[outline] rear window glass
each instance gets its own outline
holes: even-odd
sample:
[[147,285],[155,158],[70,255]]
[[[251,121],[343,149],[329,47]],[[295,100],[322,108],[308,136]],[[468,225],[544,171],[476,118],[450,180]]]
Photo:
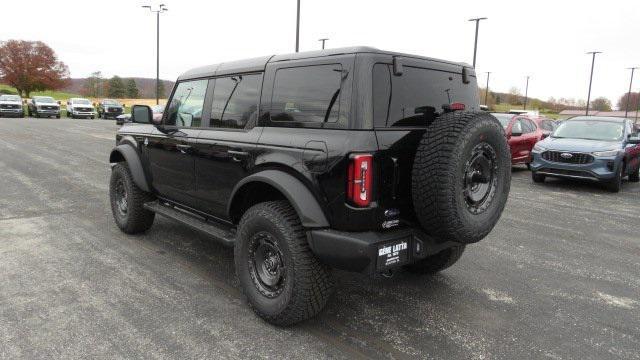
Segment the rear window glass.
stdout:
[[340,64],[323,65],[278,69],[275,76],[271,110],[271,117],[272,121],[295,122],[309,122],[320,123],[337,121],[339,112],[341,83],[342,79],[342,68]]
[[393,77],[390,64],[378,64],[373,65],[373,83],[374,123],[376,127],[402,127],[425,126],[443,113],[443,105],[455,103],[464,103],[468,110],[476,109],[478,105],[474,81],[468,84],[463,84],[461,75],[454,73],[408,66],[403,66],[403,75]]

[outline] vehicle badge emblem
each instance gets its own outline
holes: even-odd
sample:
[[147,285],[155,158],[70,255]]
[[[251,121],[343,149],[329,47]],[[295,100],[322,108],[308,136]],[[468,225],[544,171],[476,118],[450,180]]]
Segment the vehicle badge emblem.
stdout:
[[561,153],[560,156],[565,159],[569,159],[573,157],[574,156],[570,153]]
[[144,145],[147,146],[148,144],[148,138],[145,138],[144,141]]

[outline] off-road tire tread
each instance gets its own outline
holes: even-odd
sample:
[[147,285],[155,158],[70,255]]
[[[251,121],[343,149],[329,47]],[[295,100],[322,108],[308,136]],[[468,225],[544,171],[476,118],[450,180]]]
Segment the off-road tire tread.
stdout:
[[[495,149],[500,161],[508,163],[504,188],[505,193],[503,201],[498,204],[499,208],[482,232],[470,231],[463,226],[458,208],[452,195],[456,192],[456,183],[446,179],[455,179],[456,175],[454,152],[462,141],[469,142],[474,134],[474,127],[478,127],[490,121],[496,132],[504,134],[503,128],[497,120],[488,113],[466,112],[461,111],[442,115],[429,125],[418,146],[412,171],[412,183],[411,188],[414,210],[423,228],[428,234],[440,239],[466,243],[476,242],[485,237],[492,229],[498,221],[506,203],[510,185],[511,160],[505,135],[504,149]],[[496,192],[496,197],[501,195]]]
[[437,254],[428,257],[405,267],[409,272],[421,274],[434,274],[450,267],[456,263],[461,257],[465,249],[464,245],[457,246],[444,250]]
[[[333,291],[333,282],[329,268],[318,260],[309,247],[305,231],[295,210],[287,201],[270,201],[257,204],[247,210],[240,221],[238,228],[238,238],[248,236],[244,232],[245,224],[254,217],[265,217],[277,227],[287,243],[293,259],[287,259],[293,262],[295,279],[292,293],[291,300],[284,310],[279,314],[274,316],[263,313],[249,301],[249,304],[255,313],[270,323],[281,326],[291,325],[310,318],[314,316],[322,310]],[[239,253],[235,253],[236,259],[240,259]],[[236,246],[236,251],[241,247]]]
[[[135,234],[144,232],[152,226],[155,218],[155,213],[144,208],[144,204],[155,200],[155,195],[144,191],[137,186],[133,180],[131,173],[126,162],[120,162],[115,165],[112,170],[112,175],[110,181],[110,201],[115,222],[122,231],[128,234]],[[116,211],[114,198],[116,178],[118,176],[122,176],[129,196],[127,203],[128,206],[126,223],[120,223],[116,218]]]

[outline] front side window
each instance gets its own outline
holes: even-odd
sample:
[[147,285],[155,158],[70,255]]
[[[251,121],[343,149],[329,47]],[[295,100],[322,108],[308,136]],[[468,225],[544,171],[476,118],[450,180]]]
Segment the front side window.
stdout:
[[211,114],[210,126],[220,128],[233,128],[240,129],[244,128],[247,122],[257,117],[259,91],[261,82],[261,75],[257,74],[251,74],[249,75],[239,75],[219,78],[215,79],[214,95]]
[[271,113],[272,121],[310,123],[336,122],[339,114],[340,92],[343,72],[341,64],[331,64],[329,65],[321,65],[278,69],[275,76],[272,100]]
[[[477,91],[473,90],[475,83],[463,84],[461,74],[409,66],[403,66],[403,74],[399,76],[392,75],[391,64],[374,64],[373,76],[374,125],[378,127],[402,127],[425,126],[429,124],[444,112],[446,106],[453,103],[463,103],[469,111],[478,107],[478,101],[474,95]],[[388,94],[387,99],[383,97]]]
[[171,125],[181,127],[197,127],[201,126],[203,105],[204,103],[208,80],[194,80],[179,83],[174,93],[167,110],[166,125]]

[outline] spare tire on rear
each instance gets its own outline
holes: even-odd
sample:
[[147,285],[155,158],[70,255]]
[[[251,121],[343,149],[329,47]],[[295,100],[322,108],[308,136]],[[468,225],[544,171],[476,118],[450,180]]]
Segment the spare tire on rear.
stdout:
[[495,117],[487,113],[465,112],[453,112],[442,115],[429,125],[418,146],[412,170],[412,197],[415,214],[426,233],[442,241],[452,241],[460,243],[473,243],[481,240],[491,231],[499,219],[503,210],[510,190],[511,170],[511,159],[510,152],[503,128]]

